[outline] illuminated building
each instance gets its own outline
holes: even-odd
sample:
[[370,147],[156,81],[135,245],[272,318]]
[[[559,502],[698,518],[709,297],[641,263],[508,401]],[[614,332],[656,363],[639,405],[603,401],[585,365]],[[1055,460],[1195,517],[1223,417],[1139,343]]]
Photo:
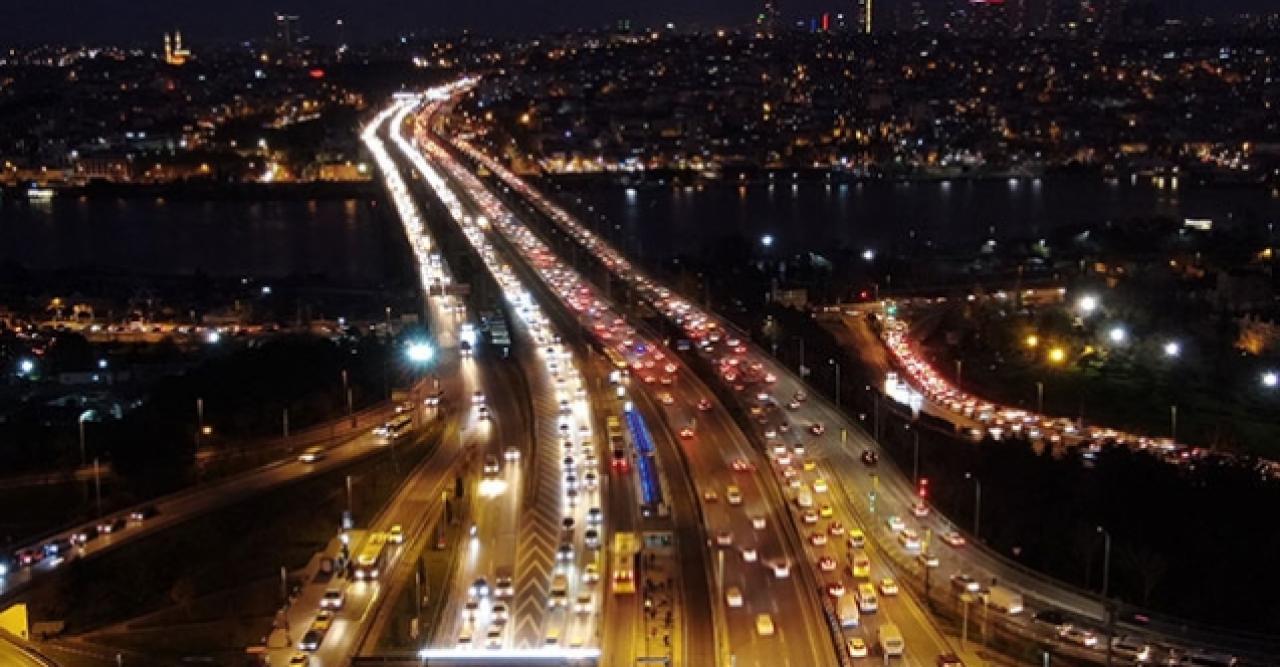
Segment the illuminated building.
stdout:
[[183,66],[192,56],[191,52],[182,45],[182,36],[180,31],[176,30],[172,36],[166,32],[164,35],[164,61],[168,64],[174,66]]

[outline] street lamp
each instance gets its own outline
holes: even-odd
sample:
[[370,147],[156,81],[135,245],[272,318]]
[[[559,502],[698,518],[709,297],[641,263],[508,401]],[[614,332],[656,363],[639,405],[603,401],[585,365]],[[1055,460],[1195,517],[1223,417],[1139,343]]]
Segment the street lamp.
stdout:
[[863,260],[869,262],[874,261],[876,254],[874,249],[867,248],[862,251],[861,256]]
[[19,375],[30,375],[35,369],[35,362],[27,357],[19,361],[18,366]]
[[841,382],[840,378],[841,370],[841,366],[833,358],[829,358],[828,361],[829,365],[834,367],[835,371],[835,399],[838,408],[841,404],[840,398]]
[[1121,326],[1118,325],[1111,328],[1108,333],[1108,337],[1111,342],[1115,344],[1120,344],[1126,341],[1127,335],[1127,331]]
[[416,364],[424,364],[430,362],[434,355],[434,350],[429,343],[421,341],[408,343],[406,352],[408,360]]
[[1175,341],[1167,341],[1163,347],[1163,351],[1166,358],[1176,358],[1180,356],[1181,350],[1180,342]]
[[1086,294],[1079,298],[1076,305],[1079,312],[1083,315],[1089,315],[1096,311],[1100,304],[1097,296],[1090,294]]
[[774,237],[770,234],[765,234],[760,237],[760,242],[763,247],[767,249],[772,247],[774,243]]
[[969,472],[965,472],[965,479],[970,479],[974,481],[975,485],[975,505],[973,527],[973,533],[976,539],[980,539],[980,534],[981,500],[982,496],[981,491],[981,483],[978,477]]
[[1267,371],[1261,375],[1261,382],[1265,388],[1275,388],[1280,382],[1280,375],[1273,371]]

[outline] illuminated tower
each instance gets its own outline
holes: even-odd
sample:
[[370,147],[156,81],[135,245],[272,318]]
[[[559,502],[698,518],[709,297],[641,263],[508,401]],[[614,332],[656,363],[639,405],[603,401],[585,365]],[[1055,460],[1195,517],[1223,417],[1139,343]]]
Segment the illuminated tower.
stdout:
[[175,30],[172,36],[167,31],[164,35],[164,60],[168,65],[179,66],[184,65],[192,56],[190,51],[185,48],[182,43],[182,36],[180,30]]
[[856,0],[856,5],[859,31],[866,35],[871,35],[874,27],[873,18],[873,10],[874,12],[873,0]]

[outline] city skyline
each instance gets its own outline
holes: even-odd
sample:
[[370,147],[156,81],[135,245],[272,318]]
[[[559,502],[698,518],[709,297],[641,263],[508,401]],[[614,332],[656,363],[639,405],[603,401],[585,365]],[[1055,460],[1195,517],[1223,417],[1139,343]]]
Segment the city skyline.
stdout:
[[[508,0],[444,7],[427,12],[406,2],[382,2],[359,11],[335,0],[306,3],[294,1],[268,7],[248,0],[228,0],[213,14],[198,6],[180,6],[148,0],[134,3],[82,5],[65,0],[57,0],[34,6],[0,8],[0,44],[13,46],[40,43],[80,44],[153,41],[156,35],[177,25],[188,26],[186,33],[190,43],[230,43],[271,37],[275,12],[298,15],[300,30],[324,43],[336,43],[339,33],[337,20],[343,20],[342,36],[354,42],[381,41],[408,32],[444,34],[466,30],[482,34],[506,35],[601,27],[625,18],[642,27],[669,22],[706,27],[746,25],[764,6],[759,1],[714,0],[694,6],[669,0],[601,4],[579,0],[557,3],[553,10]],[[861,3],[856,0],[840,2],[816,0],[789,0],[778,5],[785,22],[821,17],[822,13],[856,15]],[[1265,11],[1271,6],[1266,0],[1222,0],[1204,13],[1220,20],[1241,13]],[[1161,3],[1173,15],[1193,16],[1204,7],[1186,1]],[[877,22],[896,11],[891,0],[876,2]],[[941,12],[947,0],[931,0],[923,4],[933,13]],[[918,3],[901,0],[904,9]]]

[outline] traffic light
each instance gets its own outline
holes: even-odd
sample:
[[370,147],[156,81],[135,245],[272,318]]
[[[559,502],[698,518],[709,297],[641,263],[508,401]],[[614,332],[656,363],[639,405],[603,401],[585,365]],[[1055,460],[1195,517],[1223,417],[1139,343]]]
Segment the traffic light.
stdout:
[[918,496],[922,499],[927,498],[928,484],[928,478],[921,478],[919,482],[918,491]]

